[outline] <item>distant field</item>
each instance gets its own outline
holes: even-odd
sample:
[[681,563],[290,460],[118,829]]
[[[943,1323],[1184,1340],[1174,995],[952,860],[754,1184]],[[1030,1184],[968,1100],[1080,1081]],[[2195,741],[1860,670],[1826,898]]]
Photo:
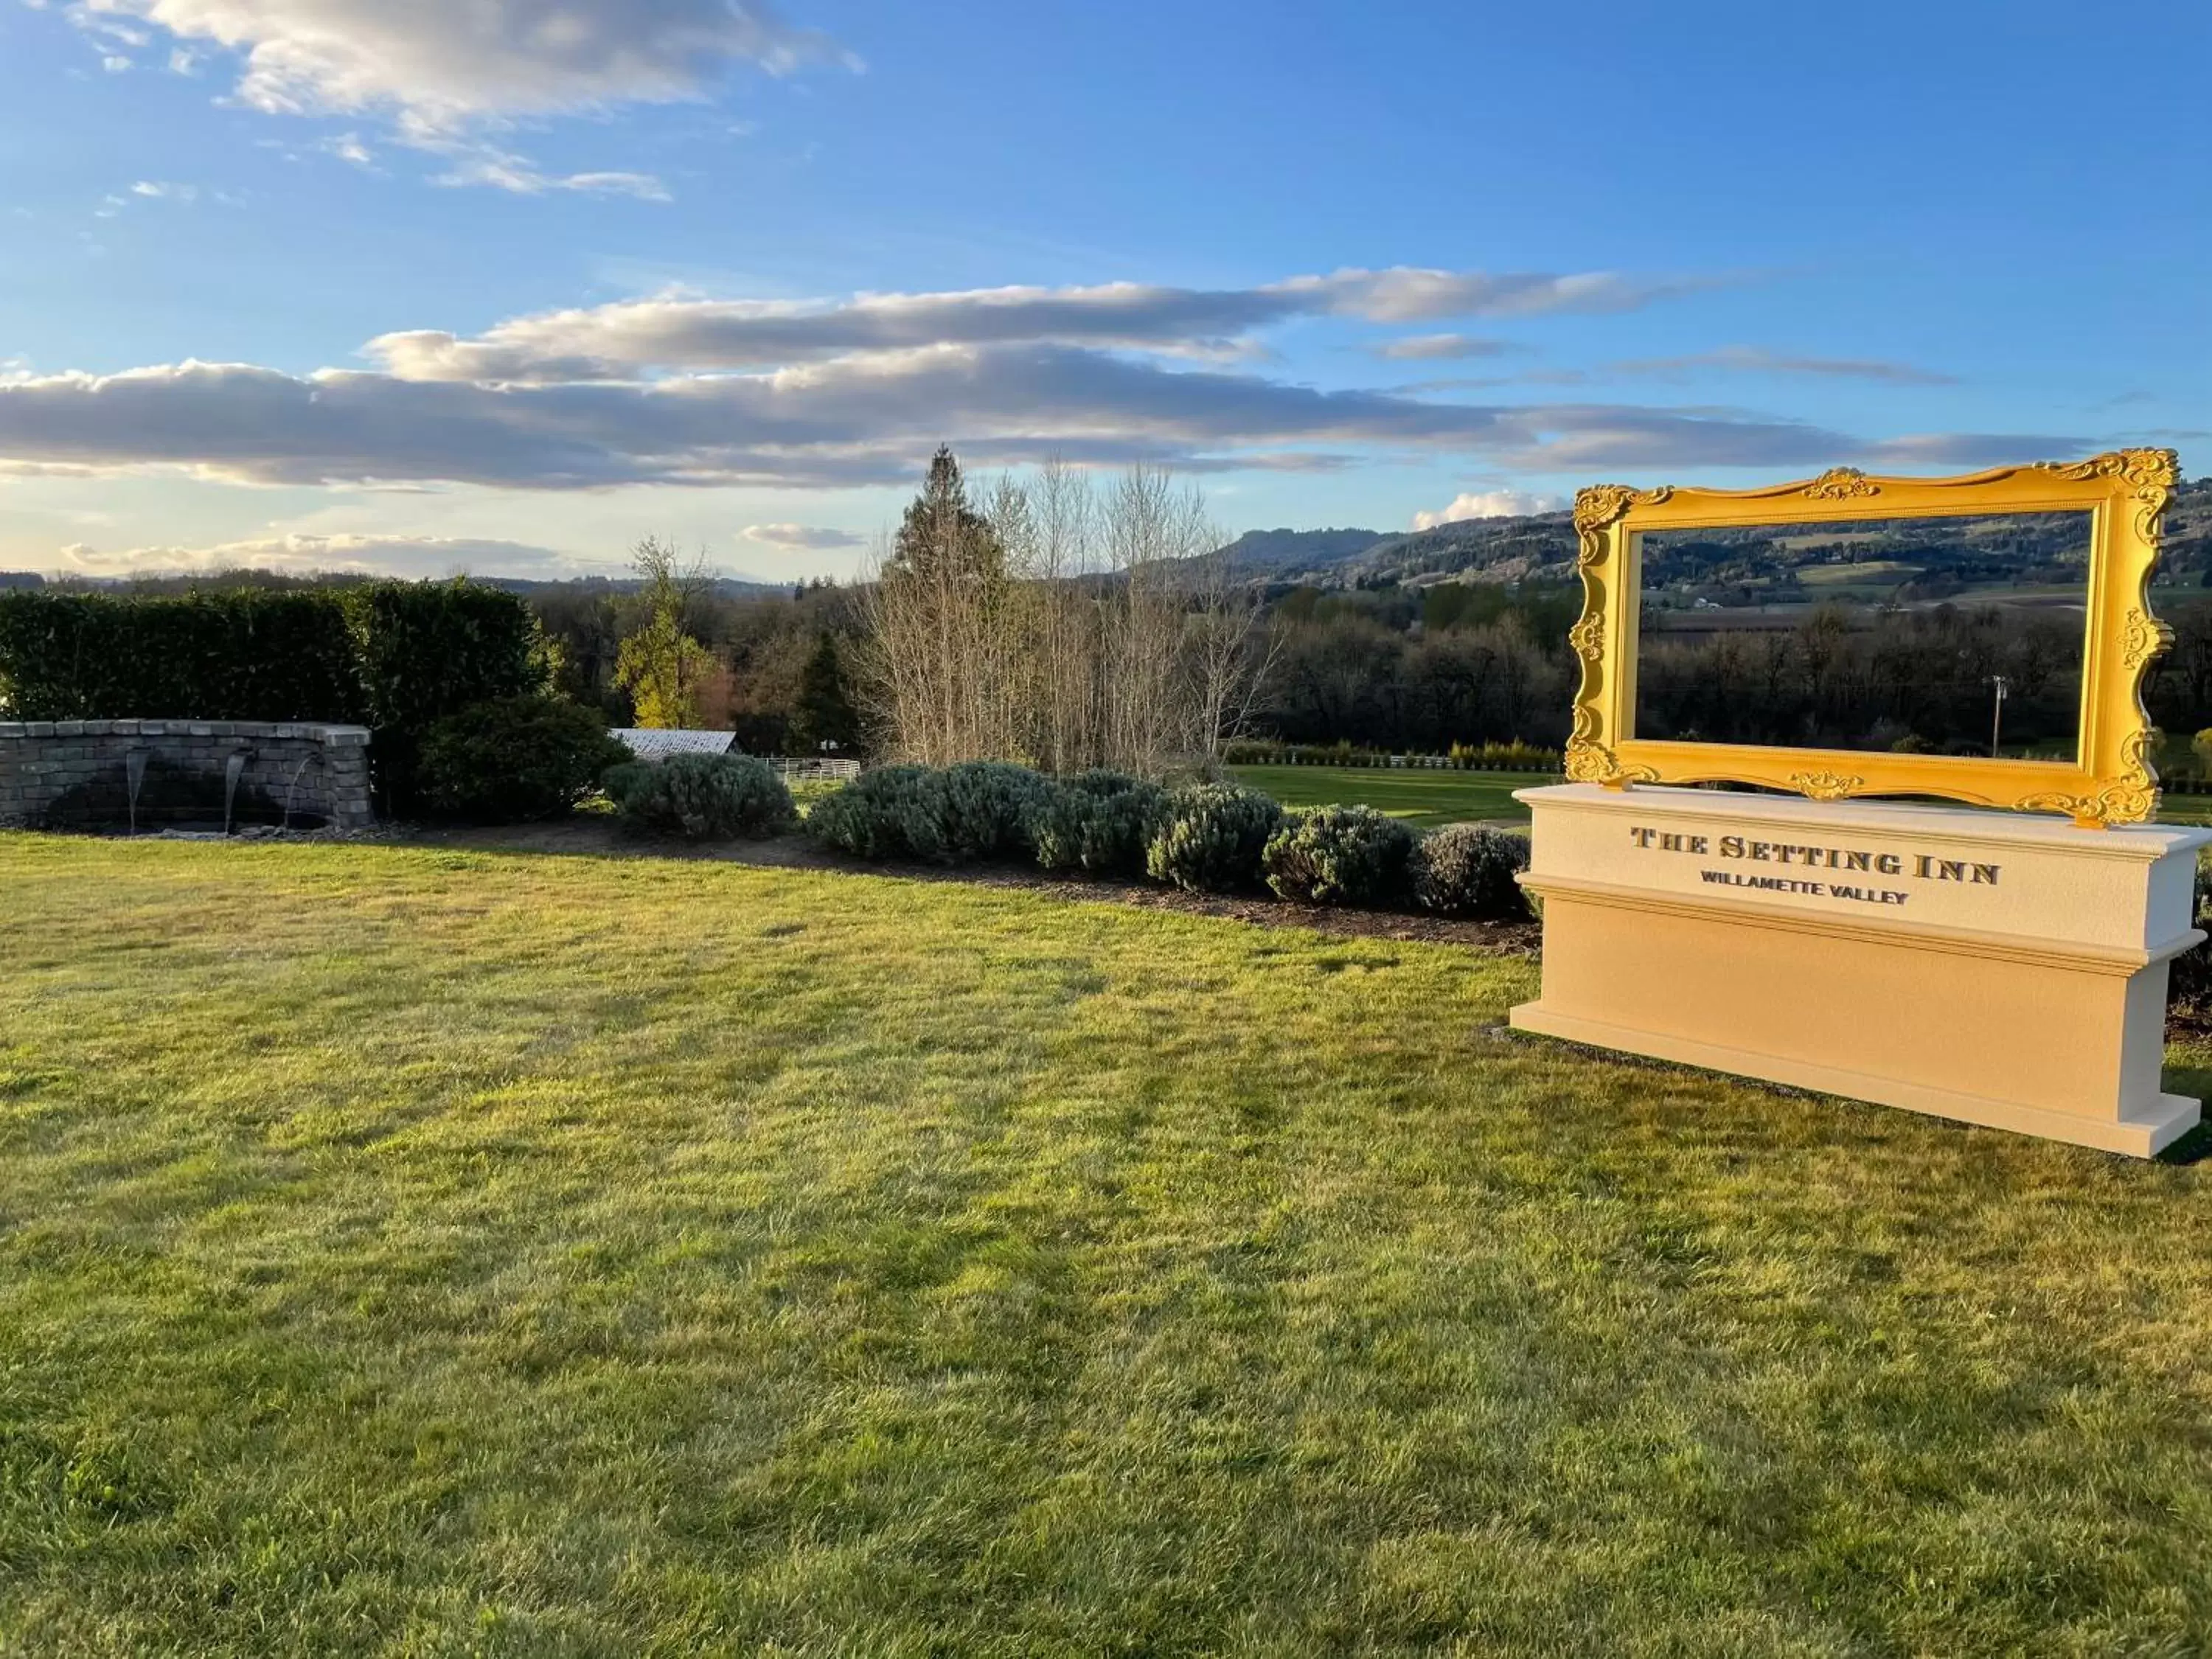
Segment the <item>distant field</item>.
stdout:
[[1511,797],[1514,790],[1558,781],[1558,777],[1546,774],[1297,766],[1247,766],[1230,769],[1238,781],[1267,793],[1287,806],[1352,804],[1366,805],[1423,829],[1462,821],[1504,819],[1526,823],[1528,811]]
[[1858,563],[1805,567],[1797,572],[1800,582],[1810,586],[1869,583],[1883,578],[1897,580],[1920,574],[1920,568],[1896,561],[1870,561]]
[[[1464,820],[1528,822],[1528,811],[1511,797],[1514,790],[1559,781],[1558,778],[1540,774],[1395,770],[1378,769],[1271,766],[1230,768],[1237,781],[1267,793],[1288,807],[1350,803],[1368,805],[1424,830]],[[2212,824],[2212,797],[2168,795],[2161,805],[2160,822],[2198,825]]]

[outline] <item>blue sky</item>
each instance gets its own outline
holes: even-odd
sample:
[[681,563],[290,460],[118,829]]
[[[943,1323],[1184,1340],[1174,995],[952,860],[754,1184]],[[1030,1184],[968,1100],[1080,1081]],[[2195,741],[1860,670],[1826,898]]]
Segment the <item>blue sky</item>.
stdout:
[[2212,454],[2212,121],[2197,82],[2212,54],[2212,8],[2150,4],[2118,25],[2059,4],[1764,5],[861,4],[860,0],[0,0],[0,567],[108,573],[236,563],[532,574],[614,567],[639,535],[675,535],[725,568],[778,578],[854,569],[942,439],[983,473],[1053,453],[1099,467],[1153,459],[1194,477],[1225,527],[1373,526],[1554,502],[1586,482],[1757,483],[1840,465],[1936,473],[2147,441]]

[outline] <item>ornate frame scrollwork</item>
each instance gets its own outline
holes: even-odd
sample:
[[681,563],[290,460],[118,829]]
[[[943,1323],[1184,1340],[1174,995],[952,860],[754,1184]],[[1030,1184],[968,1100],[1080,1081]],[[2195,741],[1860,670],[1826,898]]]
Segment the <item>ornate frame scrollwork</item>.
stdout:
[[[1947,478],[1878,477],[1839,466],[1814,479],[1746,491],[1596,484],[1578,493],[1573,515],[1585,606],[1568,640],[1583,668],[1564,767],[1568,779],[1618,787],[1640,782],[1734,781],[1799,793],[1816,800],[1899,794],[1940,797],[1985,806],[2064,813],[2086,827],[2145,821],[2155,815],[2160,796],[2152,757],[2156,736],[2141,700],[2142,678],[2172,636],[2151,612],[2147,589],[2158,550],[2162,514],[2179,477],[2174,452],[2149,448],[2118,451],[2079,462],[2033,464]],[[1635,678],[1640,607],[1639,536],[1644,532],[1752,525],[1962,516],[2036,511],[2088,511],[2092,526],[2079,742],[2074,763],[1638,739],[1634,734]]]

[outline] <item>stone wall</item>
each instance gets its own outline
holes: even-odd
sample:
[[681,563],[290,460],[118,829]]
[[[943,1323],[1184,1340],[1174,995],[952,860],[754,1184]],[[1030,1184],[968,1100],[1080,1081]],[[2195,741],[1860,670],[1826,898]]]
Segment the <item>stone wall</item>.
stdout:
[[273,823],[353,830],[373,825],[368,764],[369,732],[362,726],[313,723],[121,720],[0,722],[0,823],[65,829],[129,827],[152,829],[184,823],[221,828],[225,821],[228,764],[234,755],[246,757],[228,802],[232,827]]

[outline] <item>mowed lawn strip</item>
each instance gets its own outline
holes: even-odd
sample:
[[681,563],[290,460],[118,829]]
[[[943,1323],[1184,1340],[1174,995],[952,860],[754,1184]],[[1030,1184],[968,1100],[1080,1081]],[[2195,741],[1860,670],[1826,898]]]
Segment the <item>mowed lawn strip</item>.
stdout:
[[1463,821],[1504,821],[1526,823],[1529,811],[1512,797],[1515,790],[1559,783],[1554,775],[1448,769],[1270,765],[1228,768],[1236,781],[1270,794],[1285,805],[1297,807],[1343,804],[1367,805],[1422,830]]
[[1496,1035],[1536,977],[1529,962],[944,884],[657,860],[540,858],[370,846],[227,846],[4,836],[0,861],[0,1651],[28,1654],[2111,1654],[2212,1648],[2212,1164],[2148,1164]]

